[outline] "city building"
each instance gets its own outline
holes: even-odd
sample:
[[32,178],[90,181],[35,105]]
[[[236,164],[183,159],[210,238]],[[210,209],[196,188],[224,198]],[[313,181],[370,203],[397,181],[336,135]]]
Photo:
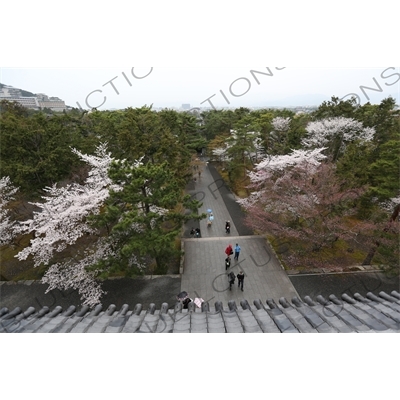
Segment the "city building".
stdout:
[[46,108],[56,112],[62,112],[67,109],[65,102],[57,97],[49,97],[44,94],[32,94],[32,96],[25,96],[30,93],[20,89],[5,85],[0,85],[0,100],[6,100],[12,102],[16,102],[25,107],[29,109],[38,110]]
[[25,107],[30,109],[39,110],[40,108],[38,101],[36,97],[2,97],[0,94],[0,101],[2,100],[6,100],[12,102],[16,102]]

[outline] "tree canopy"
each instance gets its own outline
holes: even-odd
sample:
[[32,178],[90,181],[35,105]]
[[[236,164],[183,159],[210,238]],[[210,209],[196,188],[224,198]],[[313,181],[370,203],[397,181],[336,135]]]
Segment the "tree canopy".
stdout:
[[[324,255],[339,243],[348,250],[358,249],[366,262],[398,267],[398,252],[400,193],[400,113],[393,98],[388,98],[377,104],[358,105],[355,99],[344,101],[334,97],[312,112],[303,113],[282,109],[262,109],[210,110],[195,114],[167,109],[156,112],[149,106],[115,111],[81,111],[76,109],[60,115],[28,110],[14,102],[0,101],[0,218],[0,251],[18,249],[17,258],[47,269],[42,280],[49,284],[49,289],[78,289],[86,305],[97,305],[103,294],[99,280],[115,274],[129,276],[145,273],[165,273],[170,263],[180,255],[179,239],[184,221],[205,217],[197,214],[200,204],[185,194],[185,189],[192,176],[192,160],[205,149],[211,161],[215,161],[227,183],[236,190],[250,226],[260,234],[293,241],[293,247],[284,260],[290,268],[305,265],[327,266]],[[322,255],[316,261],[312,254]]]

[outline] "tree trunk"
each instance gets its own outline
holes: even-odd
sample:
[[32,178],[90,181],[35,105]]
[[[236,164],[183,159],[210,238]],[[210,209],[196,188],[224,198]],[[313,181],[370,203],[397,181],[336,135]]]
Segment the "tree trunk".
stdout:
[[393,213],[391,217],[391,222],[395,222],[398,218],[400,213],[400,204],[398,204],[395,208]]
[[155,271],[157,274],[161,274],[165,273],[166,266],[165,261],[165,257],[161,256],[162,255],[158,255],[155,257],[156,267]]
[[377,250],[379,246],[379,244],[377,244],[377,246],[371,249],[366,258],[363,262],[362,265],[364,266],[368,266],[372,264],[373,257],[374,257]]

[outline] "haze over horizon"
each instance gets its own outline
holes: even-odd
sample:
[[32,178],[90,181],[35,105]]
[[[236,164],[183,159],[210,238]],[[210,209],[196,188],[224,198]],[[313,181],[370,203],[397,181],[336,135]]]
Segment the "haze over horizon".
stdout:
[[334,96],[347,99],[354,95],[362,105],[368,101],[375,104],[390,96],[400,103],[400,67],[348,68],[307,68],[273,67],[243,68],[239,67],[223,68],[124,67],[108,68],[22,68],[1,67],[0,72],[0,83],[35,93],[44,93],[48,95],[61,98],[68,106],[89,109],[95,107],[101,110],[110,109],[120,109],[150,105],[156,108],[179,108],[184,104],[189,104],[193,107],[297,107],[317,106]]

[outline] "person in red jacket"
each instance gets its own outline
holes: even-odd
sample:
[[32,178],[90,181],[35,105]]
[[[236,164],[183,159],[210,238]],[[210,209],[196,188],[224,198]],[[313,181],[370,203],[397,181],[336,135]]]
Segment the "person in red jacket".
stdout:
[[225,249],[225,253],[228,257],[233,254],[233,249],[231,244],[229,244],[229,246]]

